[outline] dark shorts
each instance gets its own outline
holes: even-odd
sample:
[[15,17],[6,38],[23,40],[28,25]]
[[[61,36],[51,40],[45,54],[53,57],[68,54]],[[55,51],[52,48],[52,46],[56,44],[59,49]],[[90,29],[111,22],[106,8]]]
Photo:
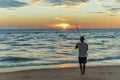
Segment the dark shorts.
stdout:
[[78,57],[79,62],[80,64],[83,63],[87,63],[87,57]]

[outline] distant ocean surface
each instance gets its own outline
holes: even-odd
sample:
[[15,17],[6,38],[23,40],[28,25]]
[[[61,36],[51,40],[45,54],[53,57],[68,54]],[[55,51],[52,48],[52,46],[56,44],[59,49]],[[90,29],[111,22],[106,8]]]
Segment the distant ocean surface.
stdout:
[[[78,66],[78,50],[74,49],[75,44],[79,41],[79,36],[80,36],[77,30],[75,29],[66,30],[56,29],[0,29],[0,72],[8,71],[8,72],[13,70],[13,71],[18,69],[30,69],[39,68],[43,69],[44,68],[60,68],[67,67]],[[89,66],[100,65],[120,65],[120,29],[80,29],[80,33],[85,36],[85,42],[87,42],[89,46],[88,55],[88,61],[87,65]]]

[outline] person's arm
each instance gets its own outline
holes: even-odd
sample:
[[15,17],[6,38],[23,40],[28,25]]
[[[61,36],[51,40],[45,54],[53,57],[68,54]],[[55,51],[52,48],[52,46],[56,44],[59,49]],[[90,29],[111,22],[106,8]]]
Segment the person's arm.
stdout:
[[88,50],[88,44],[86,44],[86,50]]
[[75,49],[79,48],[78,47],[78,44],[76,44]]

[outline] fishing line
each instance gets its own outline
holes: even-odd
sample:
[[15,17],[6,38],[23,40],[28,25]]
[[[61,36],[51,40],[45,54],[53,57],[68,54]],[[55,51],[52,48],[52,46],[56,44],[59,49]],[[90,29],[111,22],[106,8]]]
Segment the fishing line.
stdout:
[[79,34],[80,37],[81,35],[81,33],[79,28],[78,27],[77,23],[75,21],[74,24]]

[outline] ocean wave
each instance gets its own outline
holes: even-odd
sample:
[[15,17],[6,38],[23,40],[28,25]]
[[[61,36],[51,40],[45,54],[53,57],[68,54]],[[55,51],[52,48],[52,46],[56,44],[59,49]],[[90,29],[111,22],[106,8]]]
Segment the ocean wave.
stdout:
[[9,56],[7,57],[2,57],[1,56],[0,61],[5,62],[15,62],[13,63],[20,62],[26,62],[30,61],[39,60],[38,58],[32,58],[26,57],[28,58],[24,57],[19,57]]
[[13,50],[9,48],[5,48],[7,49],[0,49],[0,51],[8,51]]
[[55,54],[64,55],[69,55],[67,56],[72,55],[73,55],[73,54],[66,52],[60,52],[62,53],[57,53]]
[[59,34],[59,36],[66,37],[68,35],[64,34]]
[[113,57],[107,57],[95,59],[88,59],[89,62],[96,61],[100,61],[108,60],[112,60],[116,59],[114,60],[120,59],[120,56],[115,56]]
[[88,44],[93,45],[91,44],[95,45],[104,45],[104,43],[92,43],[94,42]]
[[[68,45],[62,44],[60,44],[60,46],[65,47],[70,47],[68,48],[73,47],[75,47],[73,45],[69,45],[68,43]],[[75,44],[74,43],[74,45],[75,45]]]
[[111,36],[93,36],[93,38],[115,38],[115,36],[111,35],[113,36],[109,35]]
[[12,64],[0,65],[0,68],[8,68],[17,67],[21,67],[34,66],[43,66],[56,65],[66,64],[71,63],[78,63],[78,61],[70,60],[68,60],[64,61],[66,60],[62,60],[60,61],[53,62],[41,63],[33,63],[29,62],[31,63],[25,63],[19,64],[15,63],[17,64]]
[[29,44],[26,43],[22,44],[24,43],[20,44],[18,43],[14,43],[12,44],[8,44],[11,46],[32,46],[34,44],[30,44],[28,43]]

